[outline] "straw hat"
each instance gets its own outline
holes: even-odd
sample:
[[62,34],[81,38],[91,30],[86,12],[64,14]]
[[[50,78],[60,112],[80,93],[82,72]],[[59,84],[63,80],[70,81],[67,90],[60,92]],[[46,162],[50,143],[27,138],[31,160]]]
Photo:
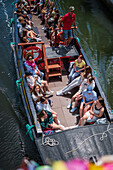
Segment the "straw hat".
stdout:
[[25,59],[28,60],[29,56],[32,56],[33,59],[34,57],[33,58],[32,52],[27,52],[25,56]]

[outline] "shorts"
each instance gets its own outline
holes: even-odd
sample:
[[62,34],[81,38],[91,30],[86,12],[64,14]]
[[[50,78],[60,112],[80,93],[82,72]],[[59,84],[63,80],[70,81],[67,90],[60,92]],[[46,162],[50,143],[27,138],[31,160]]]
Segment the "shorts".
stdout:
[[[85,100],[85,103],[91,102],[93,100],[89,101]],[[91,106],[92,106],[93,103],[88,104]],[[82,101],[80,102],[83,102],[83,98]]]
[[64,39],[68,39],[68,37],[72,38],[73,37],[72,34],[72,29],[68,30],[63,30],[63,33]]
[[90,112],[88,111],[84,114],[87,115],[87,122],[91,123],[89,122],[95,122],[97,119],[97,117],[93,116],[92,120],[90,117]]

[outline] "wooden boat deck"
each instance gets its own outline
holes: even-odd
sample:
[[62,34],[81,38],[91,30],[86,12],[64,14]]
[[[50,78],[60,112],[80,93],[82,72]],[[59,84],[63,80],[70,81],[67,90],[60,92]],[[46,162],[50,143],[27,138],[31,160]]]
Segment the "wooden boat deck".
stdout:
[[[62,80],[62,81],[58,78],[60,77],[51,77],[49,80],[49,88],[54,91],[54,93],[52,97],[50,97],[53,103],[52,109],[58,113],[58,119],[60,120],[61,124],[65,126],[66,127],[75,125],[76,121],[77,121],[77,117],[76,115],[72,115],[67,108],[67,106],[70,101],[71,97],[73,93],[69,95],[65,96],[56,96],[56,92],[59,90],[61,90],[65,85],[66,87],[67,77],[65,70],[63,73]],[[57,57],[68,56],[77,56],[78,54],[78,52],[74,46],[71,47],[69,51],[67,51],[63,48],[65,47],[55,48],[55,49],[49,46],[49,41],[46,37],[46,33],[42,30],[43,25],[39,24],[41,23],[41,21],[38,17],[33,15],[32,19],[34,23],[34,26],[35,28],[38,27],[38,31],[41,38],[45,43],[46,51],[47,58],[53,58],[53,55],[56,59]],[[60,51],[59,53],[56,51]]]

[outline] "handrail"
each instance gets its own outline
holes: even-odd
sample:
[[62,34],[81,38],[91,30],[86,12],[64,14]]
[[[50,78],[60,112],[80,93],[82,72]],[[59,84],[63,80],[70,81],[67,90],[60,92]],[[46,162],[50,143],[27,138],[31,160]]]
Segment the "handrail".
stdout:
[[18,43],[18,47],[19,46],[31,45],[40,44],[44,44],[43,40],[42,42],[35,42],[23,43]]

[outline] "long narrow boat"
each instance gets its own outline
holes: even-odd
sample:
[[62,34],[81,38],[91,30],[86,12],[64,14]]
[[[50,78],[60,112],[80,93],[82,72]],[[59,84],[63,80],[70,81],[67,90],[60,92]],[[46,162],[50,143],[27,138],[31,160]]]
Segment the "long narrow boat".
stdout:
[[[107,120],[109,122],[105,124],[95,125],[89,125],[82,127],[74,128],[62,131],[59,131],[53,134],[44,137],[42,131],[38,122],[36,112],[29,88],[23,75],[26,73],[24,73],[23,60],[25,51],[23,47],[26,43],[21,43],[18,36],[17,23],[17,17],[18,16],[14,15],[14,22],[12,26],[13,32],[13,51],[16,71],[17,73],[17,85],[25,108],[26,114],[28,118],[28,122],[30,126],[28,130],[32,140],[35,142],[38,151],[44,164],[48,164],[48,160],[68,160],[74,158],[84,158],[88,159],[96,157],[97,161],[100,156],[113,153],[113,141],[112,134],[109,128],[113,128],[112,122],[113,118],[112,112],[108,102],[104,93],[93,70],[93,75],[95,76],[95,80],[96,84],[95,91],[104,98],[105,104],[105,111],[104,116]],[[42,58],[38,62],[38,67],[44,71],[46,80],[49,82],[49,87],[56,92],[56,91],[61,89],[65,86],[67,79],[64,60],[76,59],[79,54],[82,54],[87,65],[91,66],[81,46],[78,38],[76,37],[73,38],[73,45],[68,51],[64,49],[66,48],[60,47],[55,48],[49,46],[49,41],[45,38],[45,34],[42,30],[42,25],[40,25],[40,19],[36,16],[31,16],[34,23],[35,30],[38,30],[41,37],[43,41],[29,44],[37,46],[33,47],[31,51],[36,55],[40,49],[42,53]],[[69,127],[74,125],[77,120],[77,116],[70,114],[66,107],[73,93],[67,96],[58,96],[57,97],[55,93],[51,98],[53,102],[53,108],[58,114],[58,118],[65,127]]]

